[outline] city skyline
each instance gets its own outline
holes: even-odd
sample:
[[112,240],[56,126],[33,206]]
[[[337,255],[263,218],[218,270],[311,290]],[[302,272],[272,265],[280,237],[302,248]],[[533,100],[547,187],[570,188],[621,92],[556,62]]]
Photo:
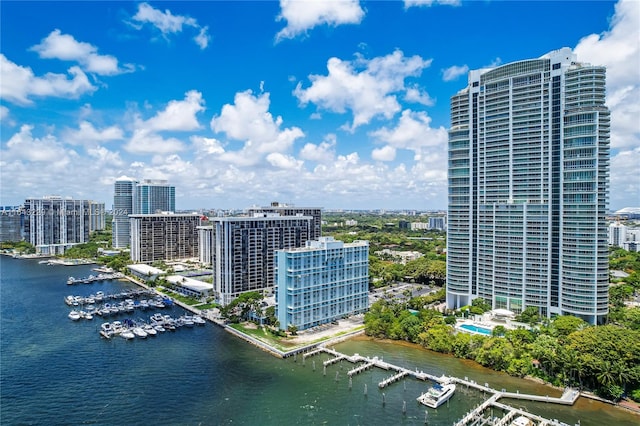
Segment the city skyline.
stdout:
[[176,209],[243,208],[276,200],[298,206],[319,206],[329,209],[447,209],[447,138],[450,97],[466,86],[468,71],[536,57],[565,46],[574,50],[580,61],[607,67],[607,105],[611,111],[611,210],[639,204],[640,186],[635,172],[640,161],[640,129],[635,120],[640,96],[639,45],[640,11],[636,2],[463,2],[441,1],[304,3],[300,2],[100,2],[40,3],[3,2],[1,18],[3,43],[0,58],[1,180],[0,205],[16,205],[26,198],[53,194],[98,200],[112,207],[114,181],[122,175],[169,180],[176,189]]

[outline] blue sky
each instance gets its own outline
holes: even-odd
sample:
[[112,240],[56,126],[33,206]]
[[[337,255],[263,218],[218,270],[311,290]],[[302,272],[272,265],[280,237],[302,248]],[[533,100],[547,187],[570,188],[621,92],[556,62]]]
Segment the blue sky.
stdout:
[[112,207],[114,179],[121,176],[167,179],[176,186],[177,209],[240,208],[277,201],[330,208],[361,209],[447,209],[447,129],[449,125],[449,97],[466,86],[466,71],[540,56],[563,46],[572,48],[580,61],[608,67],[608,104],[612,112],[611,209],[640,205],[640,123],[640,4],[637,0],[605,1],[337,1],[283,1],[113,2],[0,2],[0,120],[0,205],[18,205],[27,197],[53,194],[98,200]]

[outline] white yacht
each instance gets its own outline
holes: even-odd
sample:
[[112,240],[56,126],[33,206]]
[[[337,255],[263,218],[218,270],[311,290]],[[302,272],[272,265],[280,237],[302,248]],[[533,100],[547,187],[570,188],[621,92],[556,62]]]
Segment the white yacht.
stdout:
[[455,391],[455,384],[450,383],[444,385],[436,384],[430,388],[424,393],[417,398],[418,402],[419,402],[431,408],[436,408],[444,403],[452,396]]
[[81,313],[75,310],[72,310],[68,315],[68,316],[71,320],[76,321],[80,319],[81,317]]
[[206,324],[206,320],[200,316],[198,315],[194,315],[192,318],[193,322],[198,325],[204,325]]
[[135,337],[142,338],[146,338],[148,335],[149,334],[145,332],[142,327],[133,327],[131,330],[135,336]]
[[121,333],[120,331],[120,336],[127,340],[130,340],[135,338],[135,335],[131,330],[127,329],[122,329]]
[[146,324],[142,326],[143,330],[150,336],[156,336],[158,332],[153,326],[149,324]]

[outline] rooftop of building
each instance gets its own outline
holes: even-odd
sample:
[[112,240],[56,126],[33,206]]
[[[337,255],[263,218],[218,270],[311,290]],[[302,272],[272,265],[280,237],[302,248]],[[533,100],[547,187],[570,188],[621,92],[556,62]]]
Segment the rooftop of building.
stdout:
[[212,284],[179,275],[171,275],[166,277],[166,280],[171,283],[180,285],[188,288],[195,291],[210,291],[214,288]]
[[162,270],[146,264],[130,264],[132,265],[127,265],[127,268],[132,271],[140,274],[147,275],[159,275],[164,273],[164,271]]

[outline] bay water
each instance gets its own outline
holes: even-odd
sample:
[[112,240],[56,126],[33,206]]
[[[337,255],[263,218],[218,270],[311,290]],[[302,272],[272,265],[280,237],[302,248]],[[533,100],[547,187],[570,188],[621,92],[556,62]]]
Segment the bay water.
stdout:
[[[430,384],[407,378],[380,390],[376,384],[393,373],[375,369],[358,374],[349,380],[346,372],[354,366],[345,361],[323,368],[321,363],[329,358],[325,353],[302,360],[302,356],[278,359],[237,338],[211,322],[203,327],[182,328],[142,340],[126,341],[118,336],[106,341],[98,332],[102,319],[71,321],[67,316],[71,308],[64,303],[64,296],[93,294],[100,290],[108,294],[136,287],[128,281],[108,281],[69,286],[65,283],[70,275],[79,278],[94,274],[93,265],[51,266],[28,260],[0,256],[0,425],[11,425],[388,425],[450,425],[485,399],[481,392],[460,387],[449,402],[435,410],[420,405],[416,399]],[[465,377],[498,389],[559,396],[560,391],[534,382],[515,378],[483,368],[474,363],[427,351],[413,345],[359,337],[334,345],[335,349],[349,355],[378,356],[389,362],[438,375],[443,374]],[[507,402],[545,417],[583,426],[592,425],[639,425],[640,415],[581,397],[573,407],[518,401]],[[176,306],[160,311],[175,316],[183,314],[182,308]],[[118,317],[149,318],[153,310]]]

